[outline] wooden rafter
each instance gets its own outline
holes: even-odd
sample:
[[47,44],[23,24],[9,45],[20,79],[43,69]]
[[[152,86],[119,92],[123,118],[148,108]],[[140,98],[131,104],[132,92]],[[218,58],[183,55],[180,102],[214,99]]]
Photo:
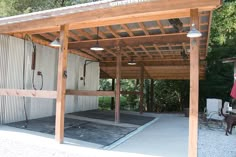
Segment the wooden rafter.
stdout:
[[121,27],[123,27],[127,33],[128,33],[130,37],[134,36],[133,32],[130,30],[126,24],[121,24]]
[[39,34],[48,40],[52,41],[55,40],[55,37],[50,34],[46,33],[42,34]]
[[107,26],[106,29],[108,29],[111,34],[116,38],[120,38],[120,36],[113,30],[111,26]]
[[125,57],[129,58],[131,57],[127,54],[127,52],[122,49],[121,48],[121,53],[125,55],[123,56],[127,56]]
[[[101,31],[100,30],[98,36],[103,39],[106,38],[105,34]],[[91,31],[96,35],[97,35],[97,29],[95,28],[90,28]]]
[[69,31],[69,37],[70,37],[75,40],[78,41],[82,40],[80,38],[80,37],[71,31]]
[[172,55],[175,56],[175,52],[172,48],[171,44],[169,42],[167,45],[169,50],[170,50],[171,53],[172,51]]
[[79,30],[77,30],[80,36],[83,36],[90,40],[92,40],[93,39],[90,34],[81,29]]
[[159,54],[161,57],[161,58],[165,58],[164,57],[162,53],[156,44],[153,44],[153,45],[155,49]]
[[109,53],[116,57],[116,52],[115,54],[112,50],[108,49],[103,49],[105,50]]
[[157,23],[159,27],[162,34],[165,34],[165,31],[163,26],[160,21],[161,20],[157,20]]
[[145,34],[145,35],[149,35],[149,33],[143,23],[140,22],[138,23],[140,27]]
[[126,46],[129,50],[137,56],[139,56],[137,52],[131,47],[130,46]]
[[140,45],[140,46],[147,55],[151,58],[152,58],[152,56],[148,51],[143,45]]

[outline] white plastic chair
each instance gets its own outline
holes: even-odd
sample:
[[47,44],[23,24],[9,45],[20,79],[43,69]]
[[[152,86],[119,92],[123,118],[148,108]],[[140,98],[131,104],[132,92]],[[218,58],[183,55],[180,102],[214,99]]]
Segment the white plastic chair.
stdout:
[[[207,99],[206,112],[205,111],[207,122],[208,127],[217,127],[213,124],[217,124],[220,128],[223,127],[224,116],[222,114],[221,116],[222,100],[220,99]],[[227,102],[226,105],[224,105],[223,113],[226,114],[227,106],[228,108]]]

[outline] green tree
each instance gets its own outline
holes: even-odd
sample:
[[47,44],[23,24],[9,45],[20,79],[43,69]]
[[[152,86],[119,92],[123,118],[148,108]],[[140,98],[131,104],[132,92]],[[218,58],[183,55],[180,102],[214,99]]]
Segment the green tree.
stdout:
[[206,80],[200,81],[200,110],[205,106],[205,102],[206,98],[218,98],[230,101],[230,91],[233,84],[233,63],[223,64],[222,59],[236,56],[236,16],[236,1],[226,1],[223,6],[214,11],[210,39],[210,44],[207,59]]
[[82,3],[92,2],[94,0],[1,0],[0,3],[0,9],[1,7],[0,13],[0,17],[3,17],[16,15],[21,14],[28,13],[45,10],[62,7],[64,6],[68,6],[77,4]]

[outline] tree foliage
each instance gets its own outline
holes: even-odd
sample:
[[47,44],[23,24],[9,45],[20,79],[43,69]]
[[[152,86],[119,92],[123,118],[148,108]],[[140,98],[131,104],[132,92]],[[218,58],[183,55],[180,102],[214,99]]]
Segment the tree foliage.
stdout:
[[0,9],[1,7],[0,13],[0,17],[11,16],[21,14],[34,12],[39,11],[56,8],[60,7],[73,5],[77,4],[91,2],[95,0],[1,0],[0,3]]

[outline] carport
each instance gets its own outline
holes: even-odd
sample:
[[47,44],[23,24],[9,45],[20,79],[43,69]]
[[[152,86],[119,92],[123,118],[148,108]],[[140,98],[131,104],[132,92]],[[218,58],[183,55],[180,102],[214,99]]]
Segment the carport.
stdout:
[[[33,42],[44,45],[49,46],[51,42],[58,38],[60,42],[58,68],[57,87],[57,91],[42,91],[15,89],[0,89],[0,95],[15,96],[49,98],[56,99],[56,125],[55,135],[58,142],[62,143],[64,136],[64,119],[65,95],[96,96],[108,96],[115,97],[115,122],[119,124],[120,118],[120,112],[119,108],[120,100],[120,79],[126,78],[131,79],[140,79],[140,109],[142,109],[143,102],[143,82],[144,78],[157,79],[190,79],[190,106],[189,129],[189,156],[196,157],[197,153],[198,103],[199,83],[199,79],[204,79],[206,66],[205,59],[207,52],[211,21],[212,11],[223,3],[221,0],[157,0],[105,0],[96,2],[55,9],[0,19],[0,33],[22,38],[27,34],[30,36]],[[73,89],[66,89],[67,53],[75,54],[100,62],[100,78],[111,78],[116,79],[116,87],[115,91],[85,91]],[[192,25],[203,34],[200,38],[189,38],[186,36]],[[94,51],[90,49],[96,44],[96,41],[105,51]],[[129,62],[136,62],[135,66],[128,66]]]

